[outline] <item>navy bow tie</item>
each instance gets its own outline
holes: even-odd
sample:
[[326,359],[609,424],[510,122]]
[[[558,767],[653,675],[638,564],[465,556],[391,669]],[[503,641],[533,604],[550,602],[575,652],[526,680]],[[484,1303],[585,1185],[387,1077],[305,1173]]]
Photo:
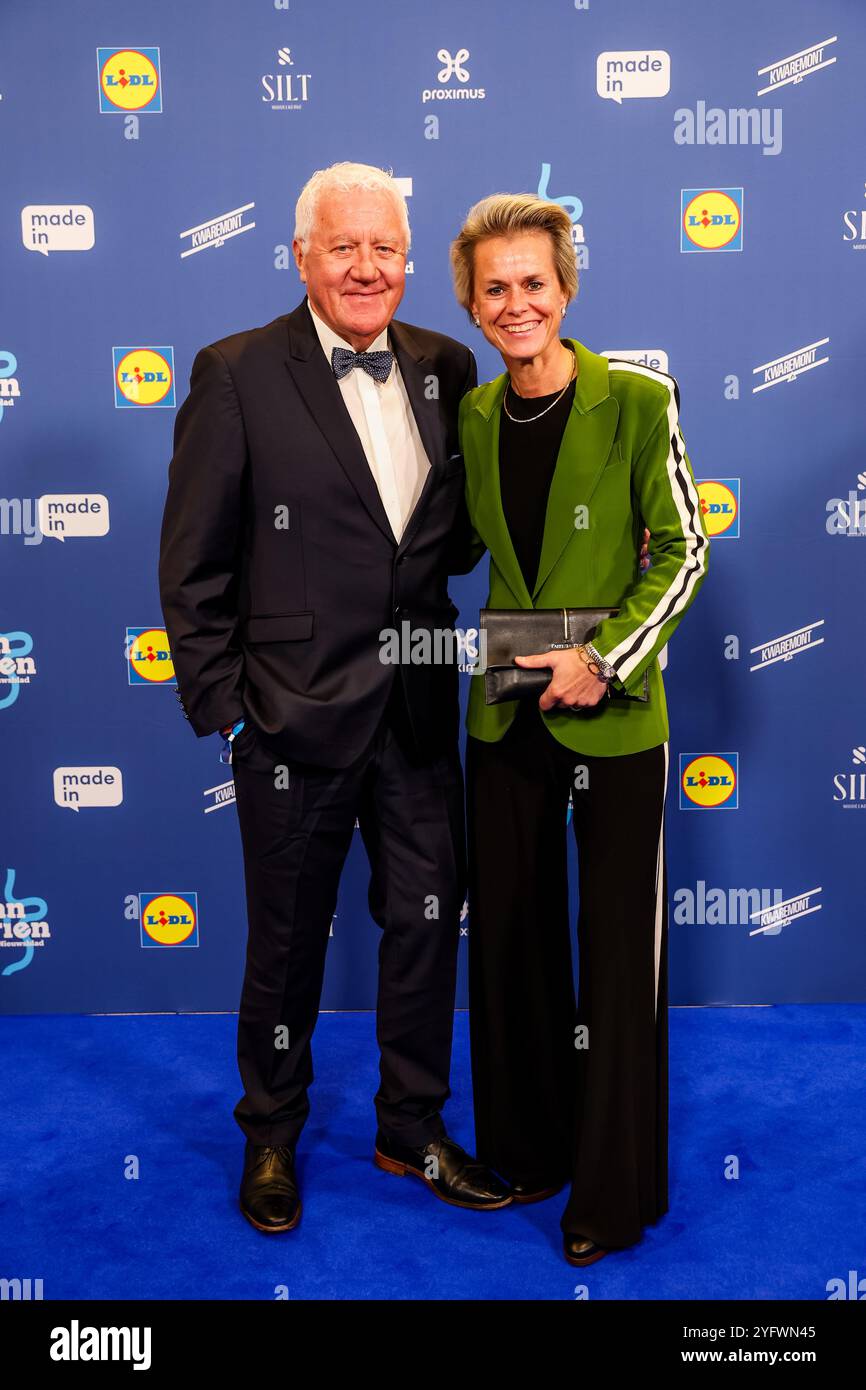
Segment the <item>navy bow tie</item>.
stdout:
[[336,346],[331,352],[331,364],[334,375],[338,381],[345,376],[355,367],[360,367],[378,382],[384,383],[390,374],[395,354],[387,350],[368,352],[357,352]]

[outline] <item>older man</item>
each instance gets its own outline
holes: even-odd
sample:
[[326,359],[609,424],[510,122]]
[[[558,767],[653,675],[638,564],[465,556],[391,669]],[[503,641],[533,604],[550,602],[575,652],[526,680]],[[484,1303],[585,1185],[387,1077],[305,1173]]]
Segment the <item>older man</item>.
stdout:
[[291,1230],[302,1213],[293,1159],[310,1104],[311,1046],[340,874],[357,819],[371,866],[370,911],[381,930],[377,1022],[380,1063],[374,1162],[390,1173],[416,1175],[444,1202],[495,1209],[511,1201],[510,1189],[447,1136],[441,1112],[448,1090],[460,911],[465,887],[463,785],[458,753],[458,675],[454,663],[394,665],[382,660],[382,631],[451,628],[457,612],[447,593],[448,568],[466,568],[454,551],[462,536],[464,473],[457,432],[458,401],[476,382],[474,359],[465,345],[393,319],[404,292],[409,229],[405,200],[390,175],[366,165],[340,164],[314,174],[298,198],[293,249],[307,298],[291,313],[203,348],[193,363],[190,394],[178,413],[161,540],[160,593],[183,709],[198,737],[220,732],[229,742],[244,857],[248,928],[246,968],[239,1013],[238,1058],[244,1093],[233,1113],[247,1140],[240,1198],[242,1213],[262,1232]]

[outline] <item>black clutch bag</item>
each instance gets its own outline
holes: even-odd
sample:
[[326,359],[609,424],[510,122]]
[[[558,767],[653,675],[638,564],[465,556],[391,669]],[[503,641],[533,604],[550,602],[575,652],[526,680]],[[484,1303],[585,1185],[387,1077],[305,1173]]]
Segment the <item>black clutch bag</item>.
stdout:
[[[514,665],[514,657],[570,647],[591,640],[598,624],[604,619],[618,614],[619,608],[562,608],[558,609],[481,609],[479,630],[481,651],[484,656],[485,699],[487,705],[532,696],[538,698],[550,683],[552,667],[524,668]],[[608,685],[608,696],[613,701],[632,700],[648,701],[648,673],[644,672],[642,692],[634,695]],[[585,710],[590,716],[604,709],[607,700]],[[585,711],[575,710],[576,715]]]

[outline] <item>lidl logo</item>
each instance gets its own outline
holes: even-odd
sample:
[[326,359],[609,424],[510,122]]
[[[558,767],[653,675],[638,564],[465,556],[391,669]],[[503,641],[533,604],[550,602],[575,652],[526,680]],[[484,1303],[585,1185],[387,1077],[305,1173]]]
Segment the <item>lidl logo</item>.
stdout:
[[162,87],[158,46],[138,49],[99,47],[97,53],[100,113],[162,113]]
[[126,648],[129,685],[163,685],[177,683],[166,631],[160,628],[127,627],[126,632]]
[[117,408],[175,407],[173,347],[113,347],[115,404]]
[[740,490],[740,479],[705,479],[696,481],[700,506],[708,536],[712,538],[739,538]]
[[743,188],[713,189],[681,189],[681,252],[741,251],[743,244]]
[[680,790],[679,808],[687,810],[738,809],[738,753],[728,753],[723,755],[711,754],[697,755],[679,754]]
[[141,946],[145,948],[186,947],[198,947],[199,941],[197,892],[183,893],[139,893],[139,903]]

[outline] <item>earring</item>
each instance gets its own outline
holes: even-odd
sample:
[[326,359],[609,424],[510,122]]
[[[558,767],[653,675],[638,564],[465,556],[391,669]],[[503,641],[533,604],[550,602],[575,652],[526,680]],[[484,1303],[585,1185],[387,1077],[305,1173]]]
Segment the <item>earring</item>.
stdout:
[[567,307],[566,305],[563,305],[561,309],[561,317],[565,318],[564,317],[566,313]]
[[477,315],[475,316],[474,317],[474,322],[476,327],[480,327],[480,319]]

